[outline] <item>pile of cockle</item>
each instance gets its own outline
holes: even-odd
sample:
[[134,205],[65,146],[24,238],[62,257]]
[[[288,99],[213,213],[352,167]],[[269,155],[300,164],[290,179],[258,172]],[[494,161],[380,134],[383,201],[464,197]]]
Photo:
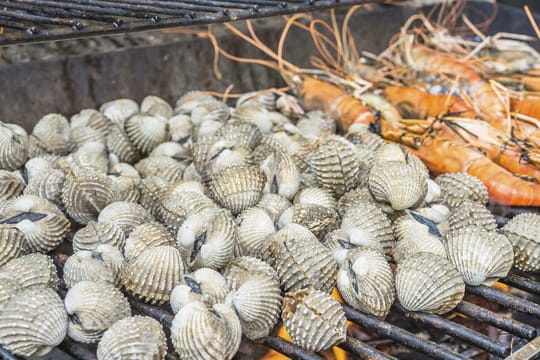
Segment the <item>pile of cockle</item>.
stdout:
[[[139,359],[143,352],[146,358],[164,359],[168,347],[160,324],[150,317],[132,316],[128,295],[150,303],[169,303],[175,315],[171,330],[172,343],[182,359],[231,359],[238,350],[242,334],[255,341],[267,337],[281,319],[294,342],[308,351],[320,351],[346,340],[346,318],[341,306],[330,294],[336,286],[346,303],[359,310],[383,318],[396,298],[408,310],[441,314],[452,310],[463,298],[465,285],[491,284],[508,273],[513,264],[524,271],[540,271],[540,215],[519,214],[500,230],[487,208],[488,192],[480,181],[464,173],[444,174],[433,180],[422,162],[398,145],[386,143],[366,127],[353,125],[344,136],[336,135],[335,121],[319,111],[303,114],[291,96],[268,93],[251,93],[239,99],[234,109],[204,92],[191,92],[177,100],[175,109],[158,97],[148,95],[141,104],[125,99],[111,101],[97,110],[86,109],[68,119],[56,113],[41,118],[30,135],[17,125],[0,123],[0,345],[22,356],[44,355],[68,336],[78,342],[97,343],[97,359]],[[72,238],[73,253],[64,264],[62,286],[51,257],[47,255],[64,241],[73,221],[79,229]],[[59,286],[68,289],[63,301],[56,291]],[[396,272],[389,264],[398,263]]]

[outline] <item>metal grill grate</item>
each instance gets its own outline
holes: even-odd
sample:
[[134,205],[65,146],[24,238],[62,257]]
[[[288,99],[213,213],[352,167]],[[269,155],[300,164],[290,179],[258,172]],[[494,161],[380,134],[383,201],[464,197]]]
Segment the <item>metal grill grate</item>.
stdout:
[[379,2],[380,0],[193,0],[182,1],[162,0],[125,0],[121,1],[105,0],[0,0],[0,46],[4,45],[118,33],[182,26],[205,24],[310,11],[354,4]]

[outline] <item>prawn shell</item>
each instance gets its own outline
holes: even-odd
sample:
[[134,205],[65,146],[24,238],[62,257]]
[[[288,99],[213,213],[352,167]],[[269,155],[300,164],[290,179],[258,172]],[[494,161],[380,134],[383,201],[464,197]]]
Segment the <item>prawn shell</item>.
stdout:
[[98,222],[110,222],[119,226],[126,236],[129,236],[132,230],[139,225],[149,222],[154,220],[153,216],[143,207],[140,205],[135,203],[124,201],[118,201],[111,203],[102,209],[98,217]]
[[317,352],[328,349],[333,346],[343,342],[346,338],[346,321],[345,314],[340,304],[328,294],[317,290],[305,289],[294,292],[290,292],[285,295],[283,303],[282,318],[287,332],[291,337],[295,344],[308,351]]
[[402,306],[410,311],[419,311],[437,314],[443,314],[455,308],[462,299],[465,291],[465,284],[461,275],[451,262],[446,259],[436,256],[430,253],[421,252],[415,254],[398,264],[395,279],[395,284],[397,297]]
[[438,176],[435,180],[440,187],[441,191],[441,197],[450,208],[458,207],[463,201],[468,200],[473,202],[477,202],[483,205],[487,204],[489,199],[489,194],[485,185],[477,178],[466,173],[446,173]]
[[84,250],[91,251],[101,244],[105,244],[113,246],[117,248],[121,251],[123,251],[126,240],[125,234],[117,224],[105,221],[90,221],[86,226],[78,230],[73,237],[72,243],[74,252]]
[[524,213],[514,216],[501,230],[508,238],[512,242],[514,250],[514,266],[522,271],[533,272],[540,272],[540,215],[532,213]]
[[376,163],[371,169],[369,173],[368,183],[369,189],[375,200],[386,202],[390,204],[394,210],[404,210],[416,206],[424,199],[427,192],[427,183],[422,173],[408,165],[397,161],[385,161],[387,162]]
[[500,278],[505,277],[512,267],[514,256],[512,245],[508,239],[503,235],[496,232],[490,232],[478,226],[468,226],[449,232],[446,236],[445,244],[449,260],[450,260],[462,275],[466,284],[474,286],[483,285],[490,286]]
[[219,205],[229,210],[234,214],[238,214],[244,210],[257,204],[261,198],[264,187],[266,181],[264,173],[256,167],[248,166],[234,167],[227,168],[215,174],[211,175],[207,185],[211,196]]
[[150,317],[144,316],[134,316],[132,317],[127,317],[114,323],[103,335],[97,347],[97,358],[100,360],[114,360],[118,359],[129,360],[139,360],[144,353],[145,360],[164,360],[167,352],[167,347],[166,338],[161,325],[158,321]]
[[25,130],[21,126],[14,124],[7,124],[0,121],[0,170],[16,170],[22,167],[28,156],[29,137]]
[[326,292],[330,292],[335,283],[335,277],[337,270],[337,264],[332,255],[329,249],[322,245],[315,236],[306,228],[297,224],[291,223],[272,235],[266,243],[265,249],[262,252],[262,259],[266,261],[275,269],[279,276],[283,291],[292,291],[307,288],[319,289]]
[[137,257],[127,262],[122,277],[122,284],[127,291],[149,303],[163,303],[169,300],[170,294],[174,287],[180,283],[182,275],[186,272],[186,266],[179,252],[174,246],[162,245],[150,248],[144,251]]
[[51,350],[62,342],[66,335],[68,318],[64,305],[61,299],[53,289],[45,288],[22,290],[6,302],[0,310],[0,337],[3,347],[14,354],[25,356],[42,356],[48,354]]
[[57,288],[59,281],[55,265],[51,257],[38,253],[32,253],[34,254],[25,255],[11,260],[0,268],[0,277],[14,281],[23,289],[44,288],[49,287],[55,289]]
[[74,285],[67,293],[64,300],[65,307],[70,319],[68,323],[68,328],[67,335],[72,339],[78,342],[87,343],[95,343],[99,341],[105,331],[109,328],[117,321],[127,317],[131,316],[131,309],[128,301],[121,291],[117,289],[112,285],[100,282],[83,281]]

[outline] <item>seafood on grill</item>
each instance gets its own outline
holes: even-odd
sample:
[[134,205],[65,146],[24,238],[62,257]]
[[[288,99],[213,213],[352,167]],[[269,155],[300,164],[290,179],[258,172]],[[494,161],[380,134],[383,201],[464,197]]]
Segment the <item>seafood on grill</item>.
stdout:
[[91,251],[101,244],[105,244],[113,246],[119,249],[120,251],[124,251],[124,247],[126,242],[126,236],[120,227],[114,223],[105,221],[90,221],[86,226],[79,229],[74,235],[72,239],[72,244],[74,252],[85,250]]
[[502,229],[502,231],[512,243],[514,250],[514,266],[523,271],[536,272],[540,271],[540,215],[532,213],[525,213],[517,215],[508,222]]
[[17,171],[0,170],[0,201],[4,201],[19,196],[25,189],[26,185],[21,173]]
[[239,255],[259,257],[261,251],[268,236],[276,232],[276,228],[273,220],[265,209],[257,207],[253,207],[244,211],[238,216],[239,222],[238,231],[237,229],[238,235],[234,254]]
[[138,204],[125,201],[117,201],[109,204],[101,210],[98,217],[98,221],[101,222],[105,221],[113,223],[119,226],[126,236],[129,236],[131,232],[136,226],[152,221],[153,217],[145,208]]
[[130,317],[126,317],[116,322],[106,330],[98,344],[97,349],[97,358],[100,360],[111,360],[119,358],[129,360],[135,360],[139,359],[142,353],[147,359],[156,360],[163,360],[167,352],[167,347],[166,338],[161,325],[158,321],[150,317],[144,316],[134,316]]
[[29,139],[28,147],[29,157],[34,157],[48,153],[62,156],[68,154],[72,147],[71,131],[68,120],[62,114],[48,114],[41,118],[35,125]]
[[172,291],[170,297],[170,304],[174,313],[177,313],[182,307],[191,302],[199,301],[210,307],[218,303],[223,303],[228,292],[227,280],[218,272],[209,268],[200,268],[190,274],[183,275],[179,283]]
[[148,222],[135,226],[125,241],[124,254],[127,260],[133,259],[140,255],[146,249],[158,246],[165,245],[174,246],[176,242],[173,235],[169,232],[165,226],[157,222]]
[[18,125],[14,124],[7,124],[0,121],[0,170],[15,170],[20,168],[26,161],[28,154],[28,144],[29,140],[28,135],[24,129]]
[[34,195],[48,200],[52,202],[60,208],[64,207],[62,200],[62,189],[64,185],[66,176],[65,172],[63,170],[55,168],[53,163],[42,158],[34,158],[27,161],[24,167],[28,178],[28,183],[24,189],[24,195]]
[[59,280],[55,265],[52,258],[46,255],[38,253],[32,253],[34,254],[25,255],[11,260],[0,268],[0,279],[6,279],[14,281],[23,289],[47,288],[48,287],[55,289],[58,287]]
[[103,333],[118,320],[131,316],[131,311],[129,303],[126,297],[117,289],[112,285],[102,282],[86,281],[82,281],[75,284],[67,293],[64,300],[64,304],[69,317],[68,328],[67,332],[68,336],[76,341],[86,343],[95,343],[99,341]]
[[24,237],[24,234],[16,228],[10,225],[0,224],[0,239],[2,239],[0,246],[0,267],[4,265],[13,259],[17,258],[25,253],[27,248]]
[[319,205],[313,204],[295,204],[284,211],[278,221],[278,227],[283,228],[286,224],[295,223],[301,225],[307,228],[319,239],[323,238],[329,232],[335,229],[339,226],[339,216],[336,210]]
[[344,312],[339,303],[328,294],[318,290],[308,289],[285,293],[283,303],[282,318],[287,332],[296,344],[307,350],[316,352],[327,349],[344,341],[346,337],[346,320]]

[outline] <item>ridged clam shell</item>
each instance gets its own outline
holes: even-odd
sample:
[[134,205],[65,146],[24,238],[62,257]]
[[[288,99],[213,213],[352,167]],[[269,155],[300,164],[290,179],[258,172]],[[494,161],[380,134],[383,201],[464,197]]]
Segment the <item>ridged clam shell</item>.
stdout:
[[489,196],[486,186],[478,179],[466,173],[446,173],[438,176],[435,180],[439,185],[441,189],[441,197],[449,207],[458,207],[464,200],[468,200],[479,203],[483,205],[488,204]]
[[451,230],[455,230],[470,225],[477,225],[482,227],[489,231],[493,231],[497,229],[496,219],[493,215],[485,206],[478,202],[472,202],[468,200],[463,200],[459,206],[454,208],[448,218],[449,225]]
[[66,155],[72,149],[71,132],[68,120],[62,114],[48,114],[41,118],[35,125],[32,132],[33,137],[37,138],[46,151],[46,152],[59,155]]
[[344,312],[340,304],[328,294],[317,290],[301,290],[299,291],[285,294],[283,305],[282,317],[287,332],[295,343],[306,350],[316,352],[328,349],[334,345],[338,344],[346,340],[346,320]]
[[236,107],[244,105],[249,105],[262,107],[268,110],[273,110],[275,106],[276,96],[273,92],[265,92],[255,91],[246,93],[238,98],[236,102]]
[[111,285],[101,282],[83,281],[76,284],[67,292],[64,303],[67,312],[69,316],[68,329],[67,333],[69,337],[78,342],[89,343],[94,343],[98,342],[105,331],[109,328],[117,321],[127,317],[131,316],[131,309],[128,301],[121,291]]
[[243,121],[237,121],[233,120],[228,122],[223,126],[216,132],[215,136],[219,137],[225,140],[231,141],[237,145],[237,146],[246,147],[250,149],[254,149],[261,142],[262,138],[262,134],[258,127],[251,123]]
[[23,289],[51,287],[56,289],[58,285],[59,280],[56,269],[52,259],[48,256],[43,254],[35,253],[13,259],[0,268],[0,278],[6,278],[17,282]]
[[167,347],[165,335],[159,322],[152,318],[145,316],[134,316],[125,318],[114,323],[103,335],[97,347],[97,356],[98,360],[115,360],[119,359],[126,360],[139,360],[143,355],[145,360],[164,360],[167,352]]
[[8,300],[14,296],[20,291],[22,290],[22,287],[15,281],[11,279],[2,277],[1,279],[0,277],[0,309],[2,308],[4,303]]
[[68,214],[72,219],[81,224],[86,224],[90,221],[97,220],[99,212],[109,204],[115,200],[115,189],[110,179],[104,174],[92,169],[81,168],[66,175],[65,185],[62,194],[62,199]]
[[289,118],[293,119],[297,119],[304,114],[304,111],[300,105],[298,98],[288,94],[281,94],[276,101],[276,109]]
[[102,222],[90,221],[86,226],[78,230],[73,237],[72,243],[74,252],[85,250],[91,251],[101,244],[105,244],[113,246],[117,248],[121,251],[123,251],[126,240],[125,234],[119,226],[111,222],[101,221]]
[[440,200],[441,194],[441,190],[439,185],[433,180],[427,177],[426,176],[427,187],[427,191],[424,200],[424,202],[428,204],[436,202]]
[[532,213],[525,213],[514,216],[502,229],[502,231],[512,243],[514,248],[514,265],[519,269],[525,271],[536,272],[540,271],[540,215]]
[[58,156],[62,156],[58,154],[52,154],[48,152],[45,146],[41,141],[40,139],[35,136],[31,134],[31,135],[28,136],[28,146],[27,155],[29,159],[36,157],[43,157],[49,155]]
[[329,191],[336,197],[341,196],[348,191],[356,187],[358,183],[358,176],[360,172],[359,162],[356,156],[354,145],[342,138],[337,136],[329,136],[323,140],[317,148],[311,155],[310,162],[311,168],[315,174],[318,183],[320,187]]
[[121,201],[126,201],[138,203],[140,199],[140,192],[139,187],[141,179],[136,169],[130,165],[125,163],[120,163],[111,167],[108,174],[109,177],[113,183],[116,190],[117,191],[116,198]]
[[253,104],[249,104],[247,103],[242,105],[235,108],[231,115],[234,119],[238,119],[245,122],[248,122],[257,126],[261,133],[266,134],[270,133],[275,125],[281,123],[288,121],[284,116],[276,112],[270,111],[260,106]]
[[229,107],[223,102],[212,99],[214,100],[200,102],[193,107],[191,111],[191,117],[193,125],[199,125],[206,121],[223,122],[228,119],[229,115]]
[[73,171],[73,169],[81,168],[92,168],[102,172],[106,173],[108,169],[108,155],[106,147],[102,144],[98,142],[90,142],[85,144],[75,152],[59,159],[55,162],[55,166],[67,172]]
[[350,251],[341,266],[337,276],[337,286],[340,293],[344,300],[350,305],[356,309],[379,317],[386,317],[394,300],[394,276],[391,268],[383,254],[375,250],[368,248],[358,248]]
[[301,176],[293,159],[290,155],[283,152],[274,152],[264,159],[260,165],[261,170],[266,174],[266,183],[264,191],[267,192],[276,193],[285,197],[290,200],[293,198],[300,188]]
[[310,204],[295,204],[283,212],[278,222],[278,227],[283,228],[286,224],[293,223],[299,224],[310,230],[317,238],[321,239],[329,232],[339,227],[340,218],[336,210],[322,206]]
[[337,270],[337,264],[332,255],[329,249],[320,243],[315,236],[306,228],[297,224],[287,224],[283,229],[270,236],[262,253],[262,258],[270,264],[277,272],[280,278],[281,286],[285,291],[292,291],[310,287],[328,292],[330,292],[335,283],[335,277]]
[[370,192],[376,200],[389,203],[394,210],[402,210],[413,207],[421,202],[425,197],[427,190],[427,183],[423,174],[406,164],[394,161],[392,162],[389,161],[385,162],[377,163],[370,169],[368,183]]
[[[62,189],[64,187],[66,176],[63,170],[51,168],[38,176],[31,178],[24,190],[24,195],[34,195],[48,200],[60,207],[63,207],[62,196]],[[32,161],[37,160],[37,158],[30,160],[27,164],[27,170],[28,168],[28,164]]]
[[128,261],[138,256],[145,250],[152,247],[163,245],[175,246],[175,240],[171,233],[162,225],[157,222],[149,222],[137,226],[132,230],[129,236],[126,240],[124,254]]
[[344,215],[342,219],[341,228],[348,234],[350,243],[359,246],[370,246],[374,247],[374,243],[377,242],[381,244],[385,254],[389,253],[394,245],[394,236],[391,222],[388,218],[377,206],[370,203],[362,203],[349,209]]
[[236,146],[219,141],[213,145],[209,152],[204,174],[207,175],[215,173],[229,167],[250,165],[251,161],[251,150],[246,147],[236,147]]
[[15,170],[20,168],[26,160],[28,155],[28,136],[25,130],[17,124],[7,124],[0,121],[0,169],[5,170]]
[[60,344],[66,335],[67,325],[67,315],[60,297],[51,289],[29,289],[20,291],[17,295],[7,301],[0,310],[0,340],[5,349],[15,354],[23,356],[39,356],[46,355],[56,346]]
[[163,245],[150,248],[144,251],[137,257],[128,261],[124,269],[122,280],[123,285],[127,291],[141,298],[145,301],[152,303],[162,303],[169,300],[171,292],[175,286],[179,284],[182,276],[186,271],[186,267],[180,253],[175,247]]
[[408,237],[412,237],[429,234],[436,237],[441,238],[442,236],[437,226],[434,222],[414,211],[408,211],[403,215],[394,220],[393,226],[394,228],[394,235],[398,241]]
[[106,137],[108,134],[111,123],[111,120],[104,115],[100,112],[94,109],[85,109],[74,115],[70,119],[70,126],[72,130],[72,136],[74,129],[79,128],[92,129],[97,131],[101,134]]
[[103,244],[97,246],[94,250],[90,251],[84,250],[78,251],[68,258],[64,266],[64,271],[63,278],[67,288],[71,288],[80,281],[96,281],[108,283],[118,287],[123,269],[126,263],[122,254],[118,249],[109,245]]
[[234,220],[228,212],[222,209],[218,209],[210,208],[193,214],[187,217],[185,221],[180,227],[177,234],[177,245],[183,256],[187,261],[189,267],[193,270],[204,267],[215,269],[220,269],[228,263],[234,256],[234,249],[237,238],[237,226]]
[[215,174],[211,175],[208,184],[209,191],[213,199],[219,204],[225,208],[229,209],[233,214],[237,214],[244,210],[257,204],[261,197],[264,186],[266,181],[263,172],[256,167],[247,167],[235,167],[227,168]]
[[432,204],[429,206],[415,209],[414,212],[425,217],[430,220],[437,224],[440,224],[446,222],[448,217],[450,214],[450,209],[444,205],[440,204]]
[[26,252],[26,245],[23,233],[16,228],[11,225],[6,225],[0,224],[0,266],[3,266],[11,260],[16,258],[20,256]]
[[191,122],[191,118],[187,115],[183,114],[179,114],[169,118],[169,128],[171,137],[171,141],[176,142],[183,145],[186,145],[190,142],[193,128],[193,126]]
[[[339,265],[343,263],[348,253],[353,249],[357,248],[359,246],[352,243],[349,236],[347,232],[341,229],[337,229],[327,234],[323,240],[324,245],[332,252],[334,258]],[[374,241],[365,246],[374,249],[382,253],[384,252],[381,244],[377,241]]]
[[196,192],[186,191],[181,192],[167,193],[163,194],[162,198],[156,211],[156,215],[163,223],[176,232],[188,216],[206,209],[216,207],[212,200],[207,197]]
[[152,116],[144,114],[136,114],[126,120],[124,128],[130,140],[139,151],[144,154],[148,154],[161,143],[168,141],[169,137],[167,119],[161,116]]
[[327,114],[321,111],[310,111],[300,118],[296,124],[297,127],[301,130],[304,135],[309,136],[314,136],[318,138],[324,134],[336,134],[336,124],[334,119],[333,119]]
[[273,234],[276,230],[274,222],[265,209],[254,207],[243,211],[239,216],[239,221],[237,245],[235,251],[236,255],[240,256],[244,255],[249,256],[259,257],[261,251],[264,247],[264,244],[268,235]]
[[118,201],[110,204],[103,208],[98,217],[98,222],[111,222],[119,226],[127,237],[128,237],[132,230],[137,226],[154,220],[152,215],[144,208],[142,206],[135,203],[123,201]]
[[420,158],[415,155],[405,151],[406,159],[406,163],[413,168],[424,175],[425,178],[428,179],[430,178],[429,170],[427,167]]
[[403,307],[410,311],[419,311],[437,314],[443,314],[453,309],[463,298],[465,289],[465,285],[460,273],[456,269],[448,260],[434,255],[435,254],[422,252],[413,255],[403,261],[398,265],[395,277],[395,284],[397,297]]
[[342,216],[346,213],[348,209],[352,207],[356,207],[360,203],[376,203],[367,187],[358,187],[348,192],[341,196],[337,203],[337,209],[340,215]]
[[385,143],[384,139],[380,136],[370,131],[368,126],[365,126],[361,124],[354,124],[349,127],[348,131],[345,135],[345,138],[355,145],[357,146],[361,146],[372,151],[374,151],[379,147]]
[[123,129],[123,128],[116,124],[112,124],[109,133],[107,137],[107,147],[109,152],[113,154],[117,155],[120,160],[127,163],[132,164],[138,161],[142,156],[141,154],[130,140],[128,136]]
[[[220,139],[214,136],[202,136],[197,138],[197,141],[193,145],[192,153],[193,157],[193,162],[196,169],[201,174],[205,173],[205,166],[209,156],[210,151]],[[233,146],[234,144],[222,141],[222,145],[224,143],[229,146]]]
[[389,161],[395,161],[403,163],[407,163],[406,154],[404,150],[401,145],[393,143],[384,143],[377,147],[377,148],[374,152],[373,160],[372,161],[373,165],[377,163]]
[[202,91],[189,91],[177,100],[175,106],[175,113],[189,113],[197,106],[201,104],[206,102],[217,101],[217,99],[211,95],[206,93]]
[[267,211],[273,221],[276,222],[284,211],[292,205],[290,201],[286,198],[280,195],[270,193],[266,193],[262,195],[260,200],[256,206],[263,209]]
[[182,307],[191,302],[198,301],[203,302],[206,306],[211,307],[216,304],[224,301],[228,292],[227,281],[220,273],[212,269],[206,268],[201,268],[192,273],[184,275],[181,279],[180,283],[172,290],[170,298],[170,304],[174,313],[177,313]]
[[232,359],[239,347],[241,340],[241,325],[239,320],[233,309],[223,304],[217,304],[209,309],[201,302],[191,302],[184,307],[176,314],[171,327],[171,339],[176,351],[182,359],[223,359],[225,360]]
[[180,180],[170,185],[167,189],[167,196],[174,193],[189,192],[193,192],[201,195],[205,195],[206,191],[205,186],[201,183],[197,181],[189,180]]
[[392,255],[397,264],[409,258],[414,254],[422,252],[430,253],[446,259],[447,255],[446,250],[444,245],[440,238],[433,235],[426,231],[420,230],[418,232],[404,236],[402,239],[398,240],[392,252]]
[[123,127],[125,120],[139,112],[139,105],[134,101],[130,99],[117,99],[112,101],[102,104],[99,110],[104,115],[119,126]]
[[102,133],[98,130],[89,127],[83,126],[85,127],[76,127],[71,129],[71,134],[74,151],[79,149],[86,144],[90,142],[95,142],[103,144],[105,146],[107,142],[107,135]]
[[511,268],[513,263],[514,255],[511,243],[505,236],[496,232],[490,232],[478,226],[468,226],[449,232],[446,236],[445,244],[449,260],[450,260],[462,275],[465,283],[473,286],[482,285],[490,286],[500,278],[505,277]]
[[140,181],[139,187],[140,193],[140,204],[145,208],[153,215],[155,216],[157,211],[162,194],[165,192],[169,183],[168,181],[160,177],[154,176],[148,176]]
[[0,202],[14,198],[20,195],[25,189],[25,182],[23,178],[19,172],[13,172],[5,170],[0,170]]
[[170,182],[174,182],[180,180],[182,180],[185,167],[182,163],[168,156],[154,156],[145,158],[138,162],[135,167],[142,177],[144,178],[152,175],[160,177]]
[[18,198],[10,200],[4,203],[0,224],[11,224],[23,233],[26,245],[31,252],[48,252],[56,248],[64,239],[71,226],[69,221],[55,205],[47,200],[31,195],[24,195]]
[[191,158],[191,151],[188,147],[177,142],[168,141],[160,144],[152,150],[149,156],[166,156],[171,157],[178,161],[189,161]]
[[171,106],[163,99],[159,97],[155,96],[146,96],[141,103],[140,109],[141,113],[146,113],[153,116],[159,116],[163,117],[167,119],[173,115],[173,110]]
[[322,206],[330,209],[337,210],[336,201],[333,197],[331,193],[321,188],[313,187],[303,188],[300,192],[298,192],[294,198],[294,204],[310,204]]

